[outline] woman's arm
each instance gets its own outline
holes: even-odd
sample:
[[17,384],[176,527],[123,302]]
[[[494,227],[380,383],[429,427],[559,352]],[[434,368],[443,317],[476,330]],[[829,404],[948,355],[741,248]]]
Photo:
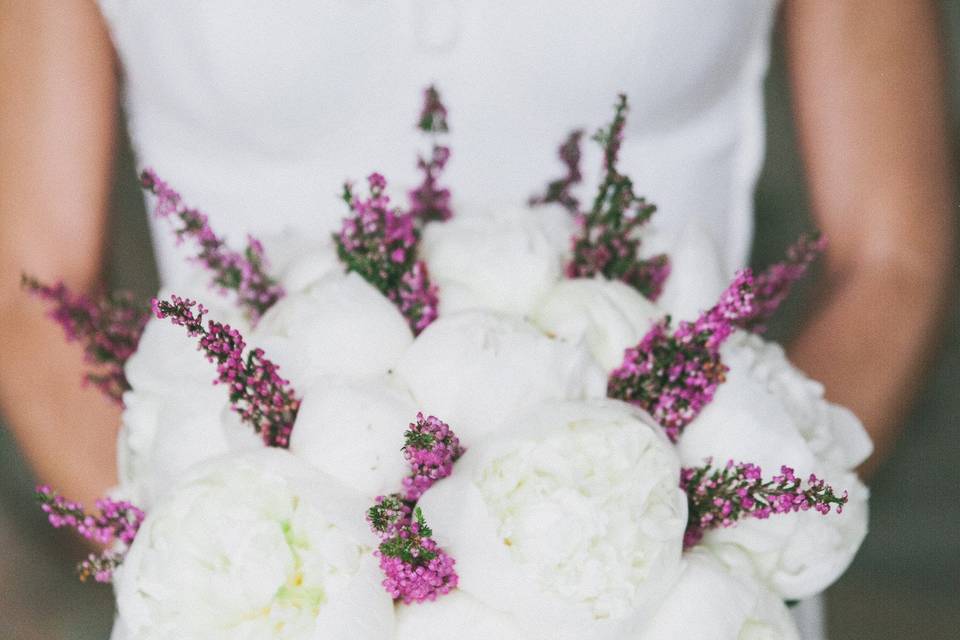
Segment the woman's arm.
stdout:
[[91,507],[93,498],[115,483],[115,457],[118,410],[91,388],[80,388],[84,366],[80,346],[66,344],[60,327],[46,317],[44,307],[20,290],[21,271],[51,283],[61,279],[76,291],[92,290],[100,282],[114,140],[116,88],[111,45],[94,0],[0,0],[0,139],[0,406],[8,424],[40,478]]
[[937,7],[930,1],[898,2],[789,0],[783,8],[799,141],[807,171],[815,220],[830,242],[825,261],[825,281],[818,307],[790,348],[792,361],[826,386],[827,397],[852,409],[862,420],[875,441],[876,452],[863,471],[871,473],[892,448],[936,344],[951,293],[955,242],[954,202],[945,111],[944,76]]

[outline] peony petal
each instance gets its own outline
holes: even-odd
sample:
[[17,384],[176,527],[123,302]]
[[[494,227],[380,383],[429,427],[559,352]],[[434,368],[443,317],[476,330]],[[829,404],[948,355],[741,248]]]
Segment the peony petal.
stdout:
[[632,288],[623,283],[600,278],[564,280],[557,284],[544,298],[533,312],[532,319],[542,330],[560,337],[573,344],[584,343],[605,371],[611,371],[622,363],[625,350],[636,345],[650,329],[652,325],[663,317],[664,312]]
[[424,331],[404,354],[397,366],[398,375],[409,387],[421,410],[434,415],[448,423],[468,448],[499,428],[510,429],[518,412],[534,404],[550,400],[576,399],[606,396],[606,378],[584,347],[548,337],[527,322],[483,312],[466,312],[440,318]]
[[411,397],[398,381],[386,377],[351,380],[335,377],[322,377],[305,393],[291,437],[290,450],[296,455],[372,499],[398,490],[404,477],[410,473],[403,455],[404,433],[419,410]]

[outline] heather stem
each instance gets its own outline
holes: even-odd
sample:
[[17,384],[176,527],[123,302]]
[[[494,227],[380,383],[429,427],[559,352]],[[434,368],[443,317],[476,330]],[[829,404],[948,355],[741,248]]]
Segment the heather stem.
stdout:
[[104,546],[112,545],[114,549],[91,555],[77,566],[81,582],[93,577],[96,582],[110,582],[114,569],[121,564],[127,550],[135,538],[145,516],[143,511],[129,502],[100,498],[96,503],[98,514],[87,514],[80,503],[68,500],[54,491],[47,484],[36,487],[36,496],[51,525],[55,528],[70,527],[83,537]]
[[675,443],[683,430],[713,398],[717,388],[724,381],[727,368],[721,361],[719,348],[734,330],[736,322],[752,312],[753,280],[749,269],[739,273],[714,307],[704,313],[694,322],[681,322],[675,331],[671,331],[669,317],[654,326],[635,347],[626,350],[622,364],[612,372],[608,380],[608,396],[632,403],[644,409],[663,426],[669,438]]
[[439,92],[433,85],[424,91],[424,102],[418,122],[418,128],[432,138],[432,149],[429,158],[418,157],[418,168],[423,174],[423,179],[420,185],[409,192],[410,208],[409,214],[417,224],[421,226],[432,221],[444,221],[450,219],[453,215],[450,190],[439,185],[439,178],[450,158],[451,153],[450,148],[437,142],[439,136],[448,132],[447,111],[440,98]]
[[375,504],[368,510],[367,519],[373,531],[382,540],[375,554],[385,577],[382,584],[393,598],[407,604],[434,600],[456,588],[458,583],[458,576],[454,568],[455,562],[432,538],[433,532],[427,525],[420,509],[402,498],[399,494],[378,497]]
[[184,238],[192,238],[198,249],[196,260],[213,274],[212,282],[222,290],[234,290],[237,294],[237,301],[254,324],[284,293],[283,288],[266,273],[266,260],[261,242],[248,235],[246,249],[241,253],[231,250],[223,239],[213,231],[205,214],[185,206],[180,195],[156,175],[152,169],[145,169],[141,175],[141,185],[156,197],[155,214],[158,218],[175,219],[181,224],[174,226],[178,242],[182,242]]
[[424,417],[423,413],[417,413],[416,423],[411,423],[405,437],[404,456],[411,468],[411,475],[404,479],[405,499],[415,503],[434,483],[452,474],[453,464],[464,452],[457,437],[446,423],[433,416]]
[[555,203],[562,206],[574,215],[578,215],[580,208],[579,200],[571,191],[574,186],[582,181],[580,162],[582,156],[581,147],[581,140],[584,134],[583,130],[576,130],[571,132],[565,142],[560,146],[558,154],[566,170],[565,175],[549,183],[544,194],[532,197],[529,202],[532,206],[551,203]]
[[432,538],[433,532],[428,526],[416,502],[434,483],[452,473],[454,463],[464,452],[457,437],[446,423],[433,416],[424,417],[423,413],[417,413],[416,422],[410,424],[405,434],[404,456],[410,466],[411,474],[403,480],[404,492],[378,497],[375,504],[368,510],[367,521],[381,542],[376,553],[385,576],[383,585],[393,598],[409,603],[435,599],[439,595],[446,594],[457,586],[458,578],[454,568],[455,562]]
[[766,324],[789,294],[794,284],[804,276],[812,264],[826,248],[826,239],[819,234],[811,236],[804,234],[787,249],[786,259],[769,267],[755,278],[755,301],[753,313],[740,319],[737,323],[739,327],[758,333],[765,332]]
[[824,515],[829,514],[834,506],[839,514],[849,499],[846,491],[839,495],[823,480],[812,474],[804,482],[796,476],[792,468],[782,465],[780,474],[767,481],[763,481],[760,467],[750,463],[735,464],[731,459],[723,468],[715,468],[709,460],[702,467],[682,468],[680,486],[688,496],[688,523],[684,538],[684,547],[689,548],[700,542],[705,532],[713,528],[733,526],[736,522],[749,517],[763,519],[775,514],[782,514],[813,509]]
[[661,293],[670,268],[667,256],[659,255],[644,259],[639,256],[640,245],[639,230],[655,212],[656,207],[635,194],[631,178],[618,173],[617,166],[626,121],[627,97],[621,94],[615,109],[614,121],[608,127],[598,132],[593,138],[603,147],[605,173],[591,210],[577,215],[578,231],[572,242],[572,258],[565,269],[568,278],[587,278],[599,275],[612,280],[621,280],[652,300],[656,299]]
[[266,446],[287,448],[292,430],[301,401],[286,379],[280,377],[278,366],[265,357],[263,350],[254,348],[244,353],[246,343],[238,330],[210,319],[204,327],[203,316],[208,310],[195,302],[172,295],[169,301],[153,300],[153,308],[157,318],[168,318],[176,325],[184,326],[190,336],[199,337],[199,346],[209,360],[217,365],[218,383],[227,385],[233,409],[262,436]]
[[440,97],[439,92],[434,85],[430,85],[424,91],[424,101],[418,121],[418,128],[424,132],[432,134],[443,133],[447,133],[449,130],[447,119],[447,110]]
[[418,334],[437,318],[439,303],[436,286],[431,283],[426,264],[417,259],[417,248],[420,236],[413,217],[391,207],[389,198],[385,193],[387,182],[382,175],[375,173],[368,177],[370,196],[365,199],[356,197],[350,185],[345,185],[344,198],[351,210],[351,215],[343,220],[341,231],[333,236],[340,259],[348,271],[356,272],[393,302],[407,320],[413,332]]
[[40,299],[51,304],[50,316],[62,327],[68,341],[81,341],[84,345],[85,358],[88,363],[98,366],[101,370],[85,373],[85,381],[92,384],[114,402],[122,403],[122,394],[130,388],[123,369],[126,360],[135,352],[144,327],[149,317],[149,312],[133,302],[133,297],[126,293],[105,296],[95,300],[81,294],[74,294],[61,282],[53,286],[44,285],[34,278],[22,275],[22,286]]

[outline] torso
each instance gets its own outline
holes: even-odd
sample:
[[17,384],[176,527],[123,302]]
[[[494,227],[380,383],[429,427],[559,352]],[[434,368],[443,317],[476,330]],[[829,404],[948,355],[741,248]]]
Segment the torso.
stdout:
[[[415,155],[427,147],[414,128],[424,86],[436,83],[450,111],[452,159],[444,178],[461,210],[521,204],[562,172],[555,151],[572,128],[593,130],[609,121],[617,93],[628,93],[632,106],[620,166],[658,207],[646,245],[650,253],[668,248],[689,222],[699,224],[720,248],[727,277],[746,262],[751,239],[753,191],[763,158],[763,86],[775,0],[603,0],[597,3],[560,0],[169,0],[162,3],[127,0],[99,0],[124,69],[126,114],[139,165],[153,167],[239,246],[246,234],[272,234],[289,227],[321,237],[337,227],[346,210],[337,197],[344,179],[360,180],[376,169],[391,179],[394,198],[402,204],[407,189],[416,182]],[[162,279],[170,283],[186,271],[168,230],[154,220],[154,238]],[[583,197],[588,197],[600,166],[598,149],[585,144]],[[817,606],[801,618],[820,637]]]
[[[552,0],[402,0],[170,1],[162,3],[101,0],[126,75],[125,96],[131,136],[141,166],[152,166],[239,245],[246,233],[268,234],[291,226],[313,234],[335,229],[346,210],[337,197],[343,182],[379,170],[391,180],[394,199],[404,203],[406,189],[416,181],[415,153],[428,145],[414,129],[423,87],[435,82],[449,107],[453,156],[444,180],[463,209],[521,203],[562,171],[555,150],[572,128],[592,130],[609,121],[617,92],[626,92],[632,102],[621,165],[644,195],[659,206],[650,251],[666,246],[692,218],[701,221],[722,248],[725,269],[731,272],[746,261],[752,229],[752,193],[763,155],[763,87],[773,0],[698,1],[614,0],[593,3]],[[163,278],[175,278],[181,263],[165,228],[154,234]],[[587,186],[594,184],[600,156],[588,141],[584,161]]]

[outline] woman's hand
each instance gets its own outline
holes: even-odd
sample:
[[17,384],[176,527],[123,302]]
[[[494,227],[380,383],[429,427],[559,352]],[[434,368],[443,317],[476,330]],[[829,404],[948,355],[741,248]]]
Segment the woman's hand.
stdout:
[[115,450],[119,411],[92,388],[80,387],[85,367],[80,346],[66,343],[60,327],[45,316],[45,308],[19,289],[22,271],[51,283],[63,279],[74,291],[94,290],[100,282],[116,121],[116,82],[110,38],[93,0],[0,0],[0,163],[0,405],[7,423],[41,480],[92,508],[94,499],[115,483]]
[[938,8],[930,1],[896,2],[790,0],[783,8],[800,148],[805,159],[815,220],[830,242],[825,261],[825,282],[819,304],[789,351],[794,363],[825,384],[828,398],[851,408],[862,420],[875,441],[876,452],[863,471],[869,475],[890,452],[935,348],[953,287],[956,202],[952,193]]

